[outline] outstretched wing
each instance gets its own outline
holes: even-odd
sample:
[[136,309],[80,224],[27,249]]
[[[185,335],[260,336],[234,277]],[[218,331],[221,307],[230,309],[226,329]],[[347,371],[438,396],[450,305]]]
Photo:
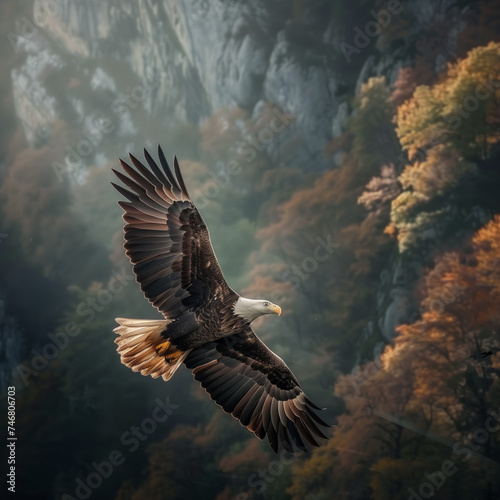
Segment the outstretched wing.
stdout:
[[329,427],[314,411],[320,409],[305,396],[297,380],[287,365],[260,340],[249,327],[246,331],[204,345],[192,350],[184,362],[211,397],[225,412],[230,413],[262,440],[266,435],[273,450],[277,452],[280,444],[286,451],[307,450],[304,441],[318,447],[318,438],[327,438],[317,425]]
[[143,150],[149,169],[132,155],[130,157],[133,167],[120,160],[125,174],[112,169],[127,188],[112,184],[128,201],[119,203],[125,212],[123,216],[125,221],[124,232],[126,254],[133,265],[133,270],[145,296],[166,318],[174,318],[185,311],[194,310],[211,297],[232,292],[225,280],[213,250],[206,224],[190,198],[181,175],[177,159],[174,159],[175,176],[159,146],[158,151],[161,169],[148,152]]

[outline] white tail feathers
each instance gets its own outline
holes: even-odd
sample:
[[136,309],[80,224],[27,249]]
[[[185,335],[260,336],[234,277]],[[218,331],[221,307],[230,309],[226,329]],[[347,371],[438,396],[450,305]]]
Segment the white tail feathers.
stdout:
[[170,379],[181,364],[190,351],[182,351],[161,335],[170,321],[166,320],[143,320],[120,318],[115,318],[119,326],[113,330],[119,336],[114,340],[118,346],[117,351],[120,355],[122,363],[134,371],[138,371],[143,375],[150,375],[154,378],[161,376],[166,381]]

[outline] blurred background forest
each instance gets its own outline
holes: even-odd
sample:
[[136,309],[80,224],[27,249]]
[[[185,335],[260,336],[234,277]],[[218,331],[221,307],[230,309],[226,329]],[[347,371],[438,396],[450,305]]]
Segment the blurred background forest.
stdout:
[[[437,0],[292,0],[244,2],[240,0],[3,0],[0,4],[1,45],[0,100],[0,374],[5,402],[7,385],[17,387],[17,490],[19,499],[145,499],[388,500],[432,498],[500,499],[500,166],[500,3],[495,1]],[[154,318],[158,315],[141,295],[122,250],[122,220],[117,195],[109,184],[111,168],[130,151],[141,159],[144,146],[179,158],[188,188],[209,226],[215,250],[230,286],[249,297],[267,298],[281,305],[284,315],[258,322],[257,334],[291,366],[309,397],[328,410],[321,416],[335,424],[328,443],[306,455],[278,456],[215,405],[184,368],[168,383],[140,376],[121,365],[113,341],[114,317]],[[103,465],[115,452],[123,458],[110,472]],[[166,404],[168,419],[160,423],[152,418]]]

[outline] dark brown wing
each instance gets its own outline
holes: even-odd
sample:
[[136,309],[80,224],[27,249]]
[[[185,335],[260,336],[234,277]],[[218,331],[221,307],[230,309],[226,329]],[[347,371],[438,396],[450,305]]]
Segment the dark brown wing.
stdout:
[[320,409],[305,396],[296,378],[280,357],[273,353],[249,328],[245,331],[193,349],[184,362],[211,397],[225,412],[230,413],[262,440],[266,435],[273,450],[277,452],[280,444],[286,451],[307,450],[304,441],[314,446],[318,446],[317,438],[327,438],[317,425],[328,427],[317,415],[314,411]]
[[166,318],[174,318],[188,310],[195,310],[211,297],[224,295],[231,292],[224,278],[211,244],[208,230],[204,221],[190,198],[181,175],[177,159],[174,159],[175,176],[172,172],[160,147],[158,147],[161,169],[147,151],[143,150],[149,169],[132,155],[130,157],[133,167],[120,160],[125,174],[112,170],[128,189],[113,183],[113,186],[130,201],[119,203],[126,213],[122,216],[126,223],[124,227],[126,254],[133,265],[133,270],[145,296]]

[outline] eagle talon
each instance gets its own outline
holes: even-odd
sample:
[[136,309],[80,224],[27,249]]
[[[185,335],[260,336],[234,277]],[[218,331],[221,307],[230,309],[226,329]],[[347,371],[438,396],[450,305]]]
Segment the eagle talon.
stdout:
[[162,356],[166,354],[168,351],[171,345],[170,341],[167,341],[163,343],[158,345],[155,350],[156,350],[157,353]]

